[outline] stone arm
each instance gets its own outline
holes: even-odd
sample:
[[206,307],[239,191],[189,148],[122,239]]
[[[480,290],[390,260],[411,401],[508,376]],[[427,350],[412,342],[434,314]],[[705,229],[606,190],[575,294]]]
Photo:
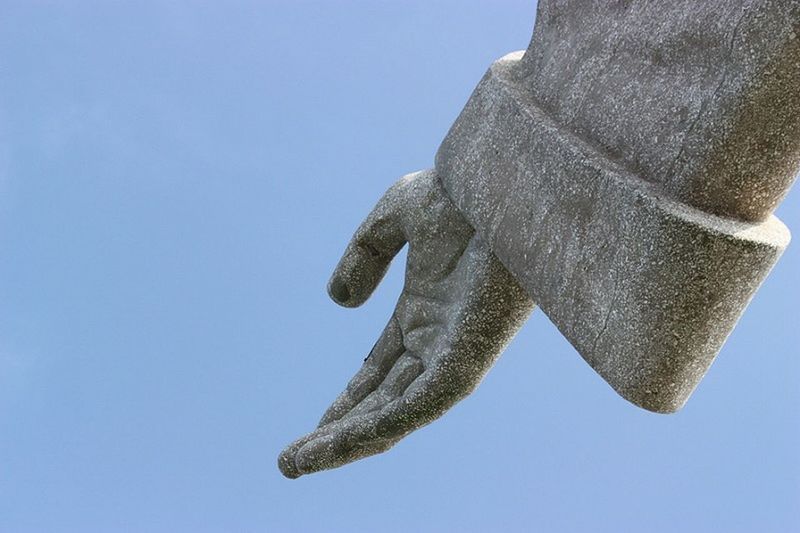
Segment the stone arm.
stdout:
[[532,311],[534,304],[447,197],[434,170],[407,175],[390,188],[358,229],[333,274],[328,287],[331,298],[344,307],[360,306],[376,288],[393,258],[405,244],[409,244],[404,288],[387,326],[359,370],[342,393],[326,411],[316,430],[290,444],[279,456],[279,469],[290,478],[340,466],[387,450],[411,432],[435,420],[476,387]]
[[666,414],[680,409],[704,375],[756,291],[789,242],[789,231],[772,213],[795,180],[800,164],[800,0],[695,0],[616,2],[539,0],[534,36],[527,51],[510,54],[492,64],[439,148],[434,170],[405,177],[391,188],[356,233],[330,283],[331,297],[344,306],[359,306],[377,286],[393,256],[409,242],[406,283],[391,320],[359,372],[323,418],[317,430],[290,445],[279,458],[280,468],[289,478],[332,467],[384,451],[413,430],[433,420],[474,389],[532,309],[530,294],[583,358],[624,398],[646,409]]

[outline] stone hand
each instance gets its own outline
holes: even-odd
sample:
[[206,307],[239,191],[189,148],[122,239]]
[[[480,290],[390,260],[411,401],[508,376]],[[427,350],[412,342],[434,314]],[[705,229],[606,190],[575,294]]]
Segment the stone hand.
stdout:
[[279,469],[289,478],[336,467],[387,450],[406,435],[441,416],[444,412],[473,391],[533,309],[533,303],[447,197],[434,171],[426,171],[406,176],[391,187],[356,232],[328,285],[330,296],[339,304],[350,308],[362,304],[378,285],[394,256],[409,242],[405,285],[390,321],[358,372],[325,413],[317,429],[288,446],[279,456]]

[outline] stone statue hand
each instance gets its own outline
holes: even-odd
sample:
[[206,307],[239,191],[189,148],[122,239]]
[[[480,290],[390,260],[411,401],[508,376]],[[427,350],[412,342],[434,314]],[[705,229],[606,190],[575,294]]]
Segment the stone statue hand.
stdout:
[[391,319],[361,368],[323,416],[317,429],[289,445],[277,460],[282,473],[289,478],[336,467],[389,449],[407,434],[437,418],[473,391],[533,309],[531,300],[474,231],[446,195],[434,171],[424,171],[404,177],[391,187],[357,230],[328,284],[330,297],[347,308],[361,305],[378,285],[394,256],[409,242],[405,284]]

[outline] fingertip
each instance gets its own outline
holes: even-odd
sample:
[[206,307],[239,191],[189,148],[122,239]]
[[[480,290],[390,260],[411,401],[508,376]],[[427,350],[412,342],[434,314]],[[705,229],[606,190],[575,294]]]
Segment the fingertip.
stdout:
[[302,473],[297,467],[295,459],[295,453],[291,452],[287,449],[280,454],[278,458],[278,468],[285,477],[289,479],[295,479],[300,477]]
[[332,300],[338,304],[347,307],[353,307],[354,305],[350,303],[351,297],[351,292],[348,286],[341,277],[334,274],[328,285],[328,293]]

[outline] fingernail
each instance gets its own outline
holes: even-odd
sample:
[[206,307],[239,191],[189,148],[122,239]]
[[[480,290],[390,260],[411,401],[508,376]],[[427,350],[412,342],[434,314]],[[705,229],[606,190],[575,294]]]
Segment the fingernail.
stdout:
[[349,290],[346,284],[339,278],[335,276],[331,281],[329,285],[329,293],[334,300],[339,303],[345,303],[349,301],[351,295]]

